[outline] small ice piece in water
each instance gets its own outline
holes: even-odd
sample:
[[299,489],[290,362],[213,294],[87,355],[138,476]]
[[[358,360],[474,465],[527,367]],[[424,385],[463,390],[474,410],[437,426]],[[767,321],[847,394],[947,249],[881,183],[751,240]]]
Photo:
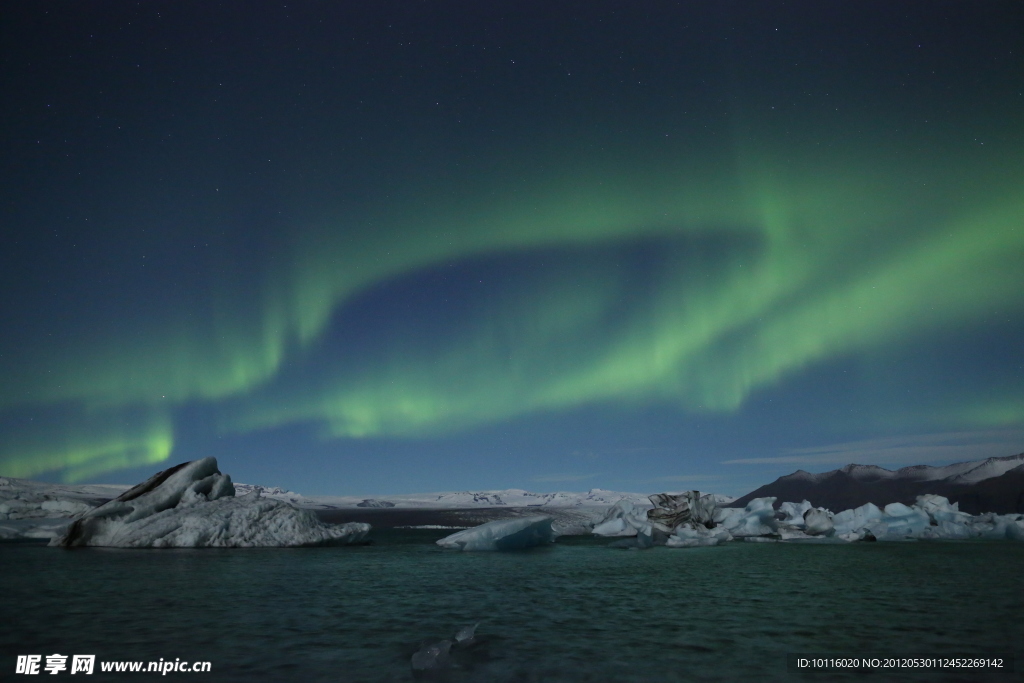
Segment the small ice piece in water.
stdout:
[[462,647],[467,646],[473,643],[475,639],[475,632],[480,623],[478,621],[477,623],[464,627],[456,632],[454,639],[456,645]]
[[449,653],[452,645],[452,640],[443,640],[439,642],[423,646],[418,652],[414,653],[411,659],[411,666],[414,671],[430,671],[444,669],[449,667],[451,662]]
[[529,516],[527,517],[497,520],[455,533],[437,541],[437,544],[445,548],[469,551],[498,550],[517,550],[547,544],[554,541],[554,533],[551,526],[553,518],[549,516]]

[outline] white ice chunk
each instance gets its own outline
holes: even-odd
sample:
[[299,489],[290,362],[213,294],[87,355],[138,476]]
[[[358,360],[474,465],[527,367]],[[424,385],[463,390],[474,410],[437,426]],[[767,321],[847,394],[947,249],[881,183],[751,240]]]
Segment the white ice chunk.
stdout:
[[1024,540],[1024,515],[1017,514],[999,515],[990,513],[973,518],[967,527],[970,531],[971,536],[988,540],[1000,540],[1004,539],[1017,540]]
[[779,507],[779,512],[783,513],[785,516],[780,523],[786,525],[802,528],[805,523],[805,513],[813,507],[809,501],[805,500],[800,503],[788,502],[781,503]]
[[736,526],[745,513],[745,509],[735,508],[718,508],[715,513],[713,520],[716,525],[728,528]]
[[636,529],[621,517],[602,521],[593,528],[592,533],[595,535],[608,537],[621,536],[631,536],[636,534]]
[[835,530],[831,513],[827,510],[820,508],[810,508],[803,513],[805,532],[809,535],[816,536],[829,535]]
[[478,621],[477,623],[463,627],[457,631],[454,637],[455,643],[460,647],[469,645],[473,643],[475,639],[475,632],[480,623]]
[[528,548],[554,542],[554,533],[551,526],[553,518],[549,516],[530,516],[519,518],[497,520],[475,527],[460,531],[435,542],[442,547],[467,551],[490,550],[512,550]]
[[901,503],[895,502],[885,506],[881,523],[871,525],[871,532],[880,540],[895,540],[919,537],[925,530],[929,530],[929,535],[934,534],[931,530],[931,518],[922,508],[907,506]]
[[640,533],[651,534],[651,526],[646,517],[646,510],[639,508],[631,501],[627,499],[621,499],[609,508],[603,519],[593,528],[592,533],[599,536],[634,536]]
[[926,494],[917,497],[915,506],[923,510],[940,526],[943,521],[961,525],[970,523],[972,516],[959,510],[958,503],[950,503],[947,498],[933,494]]
[[675,548],[684,547],[690,547],[713,546],[734,539],[729,531],[723,527],[719,526],[709,530],[703,526],[680,525],[676,527],[672,535],[666,540],[666,546]]
[[959,511],[958,503],[950,503],[946,497],[934,494],[917,495],[916,506],[922,509],[929,514],[934,514],[937,512],[954,511],[953,512]]
[[777,529],[773,504],[776,499],[775,497],[764,497],[751,500],[743,510],[729,509],[723,514],[716,514],[715,522],[726,529],[735,537],[749,537],[769,535],[775,533]]
[[922,530],[917,536],[919,539],[968,539],[972,537],[971,529],[966,525],[946,521],[942,521],[935,526],[930,526]]
[[835,533],[840,536],[870,529],[872,525],[882,521],[883,512],[875,505],[869,502],[855,509],[842,511],[833,516],[833,522]]

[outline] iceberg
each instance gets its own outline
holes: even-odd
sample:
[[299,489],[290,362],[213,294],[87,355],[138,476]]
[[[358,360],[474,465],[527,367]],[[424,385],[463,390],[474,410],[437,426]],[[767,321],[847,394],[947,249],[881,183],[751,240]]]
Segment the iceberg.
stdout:
[[867,503],[857,508],[837,513],[832,519],[836,535],[854,534],[863,530],[869,530],[871,526],[882,519],[883,513],[874,503]]
[[829,511],[821,508],[810,508],[803,512],[804,529],[806,534],[813,536],[831,535],[834,531],[833,517]]
[[1024,515],[1016,514],[998,515],[992,513],[974,516],[959,511],[957,503],[950,503],[945,497],[933,494],[918,495],[915,505],[910,506],[900,503],[891,503],[881,510],[871,502],[853,510],[846,510],[834,516],[833,520],[836,535],[846,541],[867,540],[891,541],[908,540],[948,540],[977,538],[995,540],[1024,540]]
[[809,501],[805,500],[800,503],[786,502],[781,503],[779,507],[779,512],[783,514],[784,518],[780,520],[781,524],[803,529],[805,525],[805,516],[807,512],[814,508]]
[[883,511],[883,516],[880,522],[872,525],[870,530],[877,540],[896,540],[919,537],[927,529],[931,529],[932,521],[927,512],[916,506],[908,506],[898,502],[886,505]]
[[[653,507],[645,512],[628,499],[620,500],[608,510],[601,522],[594,526],[592,533],[599,536],[636,536],[632,539],[624,539],[611,543],[612,548],[649,548],[655,545],[668,545],[672,534],[682,528],[707,530],[715,526],[714,519],[717,509],[718,497],[712,494],[702,494],[698,491],[689,491],[679,494],[660,493],[648,496]],[[693,535],[676,537],[673,547],[688,547],[705,542],[694,539],[706,537],[698,531]]]
[[647,512],[647,520],[658,530],[669,533],[681,525],[688,523],[692,525],[713,525],[713,518],[717,505],[714,495],[708,494],[703,495],[698,491],[689,491],[676,495],[664,493],[651,495],[649,498],[654,507]]
[[312,511],[299,509],[285,501],[261,497],[259,490],[237,498],[229,475],[220,473],[215,457],[208,457],[164,470],[112,500],[86,512],[72,522],[62,535],[53,539],[49,545],[68,547],[99,546],[131,548],[266,547],[287,547],[348,544],[362,540],[371,527],[364,523],[330,525],[320,522]]
[[715,524],[723,526],[735,537],[754,537],[774,534],[777,530],[774,507],[775,497],[765,497],[751,500],[744,509],[732,508],[724,508],[717,510],[714,519]]
[[714,546],[733,539],[732,534],[726,529],[720,526],[710,529],[700,525],[695,526],[679,525],[668,538],[665,544],[668,548]]
[[445,548],[469,551],[500,550],[518,550],[553,543],[555,535],[551,525],[553,518],[547,515],[497,520],[455,533],[437,541],[437,545]]
[[715,498],[692,491],[680,495],[658,494],[649,497],[654,506],[643,520],[632,501],[621,500],[609,509],[604,518],[593,530],[593,534],[607,536],[635,536],[616,541],[610,546],[620,548],[648,548],[658,545],[677,548],[711,546],[730,540],[833,543],[838,542],[961,539],[1024,540],[1024,514],[989,514],[974,516],[959,511],[958,505],[939,495],[929,494],[918,496],[915,504],[891,503],[882,509],[871,503],[835,514],[825,508],[815,507],[808,501],[781,503],[776,513],[774,497],[754,498],[743,508],[717,508]]
[[619,536],[634,536],[642,532],[649,536],[650,534],[651,526],[646,517],[646,512],[640,509],[631,501],[627,499],[621,499],[609,508],[602,520],[595,525],[592,531],[594,535],[610,537]]

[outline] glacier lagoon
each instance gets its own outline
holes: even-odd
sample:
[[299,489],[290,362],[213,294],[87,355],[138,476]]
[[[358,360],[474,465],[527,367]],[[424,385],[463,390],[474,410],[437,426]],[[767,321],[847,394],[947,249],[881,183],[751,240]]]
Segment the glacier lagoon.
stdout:
[[[567,536],[548,546],[512,553],[460,553],[434,545],[448,530],[373,530],[370,546],[285,549],[59,550],[32,544],[0,544],[0,584],[17,618],[0,620],[5,665],[12,673],[16,654],[96,654],[98,660],[208,660],[213,674],[170,674],[168,680],[267,681],[415,681],[409,660],[424,645],[450,637],[457,629],[479,622],[475,646],[452,657],[458,668],[432,674],[431,680],[486,682],[580,681],[1019,680],[1024,636],[1024,543],[985,541],[839,544],[732,543],[717,547],[631,551],[608,549],[606,539]],[[1011,653],[1017,657],[1015,675],[928,671],[915,674],[790,672],[786,653],[930,655]]]

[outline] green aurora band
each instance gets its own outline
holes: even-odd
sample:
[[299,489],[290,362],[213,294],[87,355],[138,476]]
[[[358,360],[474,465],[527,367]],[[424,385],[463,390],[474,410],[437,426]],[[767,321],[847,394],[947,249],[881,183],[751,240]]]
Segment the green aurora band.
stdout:
[[[684,164],[653,157],[538,165],[558,172],[538,172],[526,179],[486,178],[419,187],[367,214],[339,217],[280,236],[282,257],[268,264],[255,284],[241,276],[214,278],[200,312],[182,305],[145,319],[128,332],[98,323],[74,354],[44,340],[15,363],[2,365],[0,409],[64,407],[76,416],[56,429],[0,443],[3,473],[23,477],[61,469],[67,481],[166,459],[172,451],[174,409],[197,401],[213,407],[225,431],[250,431],[299,422],[321,423],[325,438],[438,435],[528,414],[603,402],[669,401],[688,411],[736,412],[749,397],[816,363],[912,340],[931,331],[968,324],[994,310],[1019,313],[1024,305],[1024,174],[1010,147],[1004,158],[963,159],[957,167],[858,154],[808,155],[765,151],[719,156],[696,154]],[[500,289],[441,340],[391,339],[368,357],[340,358],[331,351],[329,329],[345,323],[344,307],[380,284],[469,259],[512,257],[560,249],[574,257]],[[639,293],[628,272],[616,269],[617,255],[644,241],[668,245],[645,290]],[[983,416],[962,414],[961,420],[987,425],[1021,420],[1020,397],[1011,396]]]

